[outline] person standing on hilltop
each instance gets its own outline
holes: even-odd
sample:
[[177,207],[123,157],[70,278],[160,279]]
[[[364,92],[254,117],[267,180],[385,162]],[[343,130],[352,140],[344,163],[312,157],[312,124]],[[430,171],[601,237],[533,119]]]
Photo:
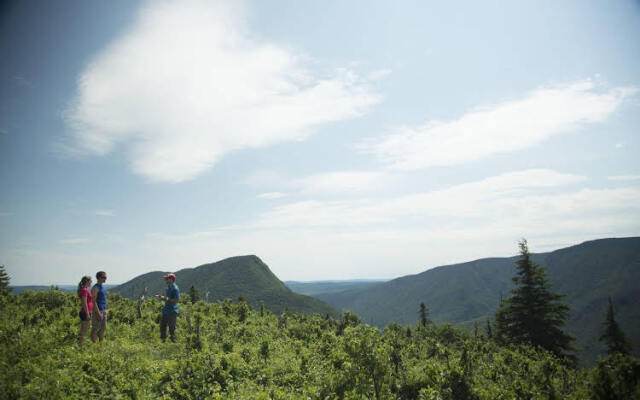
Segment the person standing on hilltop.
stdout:
[[97,283],[92,288],[91,292],[93,299],[93,310],[95,311],[92,315],[92,323],[91,338],[94,343],[99,339],[102,343],[106,329],[107,317],[108,312],[107,309],[106,291],[103,286],[103,285],[107,278],[106,272],[100,270],[96,275]]
[[176,339],[175,334],[176,323],[176,319],[179,311],[178,306],[180,295],[178,286],[175,283],[176,277],[172,272],[163,276],[168,287],[164,296],[156,293],[155,297],[166,302],[162,310],[162,316],[160,324],[160,329],[161,339],[164,343],[166,339],[166,333],[167,327],[169,328],[170,340],[175,343]]
[[92,281],[90,276],[83,276],[81,280],[78,285],[77,295],[80,299],[81,303],[81,308],[79,312],[79,317],[81,322],[80,329],[78,337],[78,344],[82,345],[91,320],[92,309],[93,305],[92,296],[88,289]]

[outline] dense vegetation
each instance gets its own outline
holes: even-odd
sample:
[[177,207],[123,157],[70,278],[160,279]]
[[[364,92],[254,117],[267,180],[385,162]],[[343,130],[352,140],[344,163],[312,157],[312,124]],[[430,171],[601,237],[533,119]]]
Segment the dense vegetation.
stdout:
[[191,304],[186,294],[181,304],[177,343],[161,343],[158,337],[158,319],[162,302],[144,301],[139,317],[136,303],[118,295],[109,294],[110,318],[105,343],[77,345],[79,303],[75,295],[58,290],[40,291],[26,291],[16,296],[0,296],[0,391],[5,399],[24,398],[72,399],[81,398],[140,398],[189,399],[212,398],[250,399],[531,399],[640,399],[640,363],[635,358],[618,354],[605,359],[592,369],[573,368],[548,352],[526,346],[500,346],[477,329],[473,334],[447,324],[438,325],[429,323],[407,326],[391,324],[381,330],[361,323],[357,315],[347,312],[338,320],[319,315],[288,314],[276,315],[265,309],[251,309],[245,301],[198,302]]
[[[228,258],[214,263],[207,264],[194,268],[186,268],[175,272],[177,279],[176,283],[180,287],[181,293],[187,293],[191,286],[197,289],[204,300],[211,302],[228,298],[244,297],[249,305],[257,309],[262,301],[265,307],[275,313],[280,313],[287,309],[291,311],[308,314],[312,313],[327,314],[334,317],[339,317],[338,311],[327,304],[317,299],[292,292],[287,286],[274,275],[267,265],[257,256],[252,255]],[[111,292],[120,294],[130,299],[136,299],[144,293],[151,295],[164,292],[167,286],[161,276],[167,272],[155,271],[137,277],[112,289]]]
[[[488,318],[492,319],[500,303],[500,296],[506,297],[514,286],[512,278],[516,273],[518,256],[506,258],[490,258],[430,269],[420,274],[398,278],[369,288],[315,296],[340,310],[347,309],[357,313],[365,322],[381,328],[392,322],[404,324],[414,324],[418,322],[418,315],[415,310],[407,305],[425,303],[430,311],[430,318],[437,323],[448,322],[471,330],[476,323],[484,327]],[[617,307],[618,322],[633,343],[640,343],[640,293],[637,289],[640,285],[640,237],[596,240],[547,253],[531,254],[532,261],[545,267],[549,281],[554,292],[567,295],[563,300],[569,307],[565,329],[576,338],[575,346],[583,350],[576,354],[584,366],[592,366],[607,349],[599,340],[602,317],[607,309],[607,300],[610,295]],[[640,356],[640,346],[635,346],[633,355]]]

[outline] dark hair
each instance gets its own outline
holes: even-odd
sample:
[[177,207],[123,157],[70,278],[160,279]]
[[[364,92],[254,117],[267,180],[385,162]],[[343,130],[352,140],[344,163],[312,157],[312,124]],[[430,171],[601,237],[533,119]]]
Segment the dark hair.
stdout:
[[106,272],[102,271],[100,271],[96,273],[96,279],[100,279],[102,277],[106,275]]
[[81,294],[81,290],[86,284],[86,283],[91,281],[91,277],[89,276],[83,276],[81,280],[78,285],[78,288],[77,293],[79,297],[81,297],[80,294]]

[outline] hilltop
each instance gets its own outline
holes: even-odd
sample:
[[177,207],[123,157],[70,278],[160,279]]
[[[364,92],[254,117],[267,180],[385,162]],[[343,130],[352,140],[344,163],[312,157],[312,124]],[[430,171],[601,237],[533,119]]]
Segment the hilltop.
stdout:
[[[229,298],[234,300],[241,296],[254,308],[259,307],[260,301],[264,302],[265,307],[275,313],[280,313],[287,309],[293,312],[308,314],[316,313],[335,317],[340,314],[330,306],[320,300],[293,292],[280,281],[260,258],[254,255],[247,255],[228,258],[214,263],[205,264],[194,268],[185,268],[176,272],[176,282],[184,295],[192,285],[197,289],[204,300],[208,295],[208,301],[212,302]],[[167,284],[160,278],[168,272],[154,271],[139,276],[110,290],[114,293],[118,293],[127,298],[135,299],[147,289],[147,295],[152,295],[158,293],[164,293]]]

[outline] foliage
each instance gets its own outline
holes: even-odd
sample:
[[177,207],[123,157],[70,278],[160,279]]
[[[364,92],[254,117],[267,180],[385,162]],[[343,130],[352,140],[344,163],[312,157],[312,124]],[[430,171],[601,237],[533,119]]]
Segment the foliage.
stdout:
[[7,273],[6,273],[4,265],[0,265],[0,297],[9,295],[11,292],[11,288],[9,287],[10,281],[10,279]]
[[496,313],[496,334],[499,341],[517,344],[527,344],[540,347],[549,351],[560,357],[567,356],[572,349],[571,342],[575,339],[560,328],[564,325],[569,306],[559,301],[565,296],[551,292],[549,283],[546,277],[545,269],[531,260],[526,240],[522,240],[519,244],[521,255],[521,259],[517,261],[517,274],[513,279],[516,287],[511,291],[512,296],[506,299]]
[[25,291],[6,303],[0,317],[0,392],[5,399],[32,398],[65,399],[85,398],[108,399],[126,398],[145,399],[447,399],[601,399],[604,392],[633,398],[638,392],[638,360],[620,355],[606,359],[598,367],[588,370],[567,366],[552,353],[526,345],[503,347],[481,335],[475,336],[450,324],[430,324],[415,327],[391,324],[381,330],[362,323],[356,314],[347,312],[338,320],[322,315],[306,315],[288,312],[279,316],[267,310],[253,312],[245,301],[182,303],[177,329],[178,343],[162,343],[159,338],[158,318],[161,312],[162,302],[146,301],[141,304],[142,317],[138,317],[137,303],[109,292],[110,320],[103,344],[77,344],[79,300],[74,294],[52,289],[46,292]]
[[597,366],[592,373],[591,387],[592,399],[597,400],[617,400],[640,399],[640,364],[638,360],[627,355],[617,353],[599,361]]
[[607,346],[607,354],[612,355],[619,353],[625,355],[631,354],[631,344],[629,339],[625,335],[615,318],[614,304],[609,296],[607,311],[605,319],[603,323],[604,327],[600,340],[605,342]]
[[201,298],[198,289],[193,285],[191,285],[188,292],[190,300],[192,304],[202,299]]
[[421,324],[424,328],[428,323],[432,322],[428,319],[429,312],[428,307],[423,303],[425,302],[421,302],[420,305],[419,313],[420,321]]
[[[419,323],[419,316],[411,305],[423,302],[430,308],[430,318],[436,323],[448,322],[470,329],[477,320],[483,326],[487,318],[493,318],[499,304],[497,300],[499,293],[508,293],[513,287],[512,278],[515,274],[517,257],[493,257],[457,264],[431,268],[419,274],[402,277],[374,285],[341,292],[313,295],[339,310],[346,309],[356,312],[366,322],[381,328],[392,322],[406,325]],[[606,307],[608,294],[616,300],[616,319],[633,343],[640,342],[640,307],[636,307],[640,300],[640,269],[637,264],[640,257],[640,237],[600,239],[546,253],[537,253],[530,255],[532,260],[546,268],[548,278],[556,292],[567,294],[564,300],[570,307],[571,312],[568,316],[565,326],[567,332],[577,337],[575,345],[584,350],[578,354],[582,365],[593,366],[606,349],[598,339],[601,334],[602,314],[598,311]],[[635,346],[633,356],[640,357],[640,346]]]

